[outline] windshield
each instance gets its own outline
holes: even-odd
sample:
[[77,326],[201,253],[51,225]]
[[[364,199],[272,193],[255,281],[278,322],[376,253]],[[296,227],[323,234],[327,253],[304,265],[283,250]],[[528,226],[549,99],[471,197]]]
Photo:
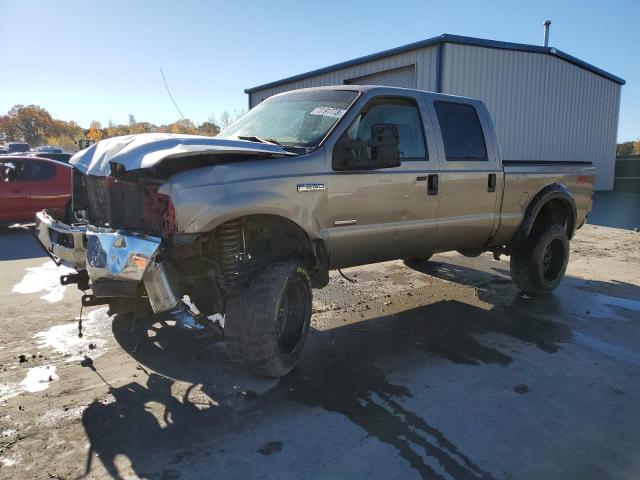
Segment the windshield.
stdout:
[[354,91],[338,90],[315,90],[289,93],[270,98],[262,102],[224,130],[218,136],[222,138],[234,139],[238,138],[247,140],[268,142],[280,144],[284,147],[295,147],[312,148],[317,146],[333,126],[342,116],[357,97],[358,93]]

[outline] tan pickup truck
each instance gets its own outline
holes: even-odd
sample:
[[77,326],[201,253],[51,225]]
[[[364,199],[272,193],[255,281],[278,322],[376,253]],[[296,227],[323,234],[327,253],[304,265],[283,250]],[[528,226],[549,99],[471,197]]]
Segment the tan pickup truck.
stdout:
[[313,289],[327,285],[329,270],[395,259],[426,261],[433,253],[454,250],[471,256],[487,251],[511,256],[511,273],[516,286],[533,295],[549,293],[560,283],[569,258],[569,241],[590,212],[595,170],[589,162],[503,160],[490,115],[482,101],[415,90],[372,86],[338,86],[300,90],[276,95],[258,105],[215,138],[161,134],[132,135],[104,140],[73,156],[74,176],[73,210],[78,222],[67,226],[51,211],[37,214],[36,236],[55,260],[73,266],[78,273],[61,277],[62,284],[76,283],[85,293],[83,305],[109,304],[111,313],[144,311],[178,320],[194,317],[204,322],[215,313],[224,315],[224,335],[230,358],[249,367],[255,374],[277,377],[288,373],[298,362],[309,329]]

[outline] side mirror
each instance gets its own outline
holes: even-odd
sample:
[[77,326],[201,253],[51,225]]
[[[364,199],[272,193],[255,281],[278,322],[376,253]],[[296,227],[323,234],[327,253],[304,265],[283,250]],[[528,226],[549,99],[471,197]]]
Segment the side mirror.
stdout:
[[400,165],[399,140],[398,127],[394,124],[373,124],[371,128],[371,139],[367,141],[349,138],[346,133],[339,139],[334,148],[332,161],[334,170],[340,171],[365,170],[396,167]]
[[399,139],[399,134],[397,125],[393,124],[375,124],[371,126],[371,138],[370,142],[371,152],[371,158],[374,168],[390,168],[400,166]]

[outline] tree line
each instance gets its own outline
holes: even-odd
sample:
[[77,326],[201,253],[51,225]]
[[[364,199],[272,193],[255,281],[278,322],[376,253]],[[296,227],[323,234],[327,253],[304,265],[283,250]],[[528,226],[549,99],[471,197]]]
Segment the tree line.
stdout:
[[629,141],[617,144],[616,155],[617,156],[640,155],[640,139],[635,141]]
[[168,124],[158,125],[148,122],[138,122],[131,113],[128,124],[116,125],[110,120],[105,128],[99,121],[92,121],[87,130],[73,121],[54,119],[46,109],[35,105],[15,105],[4,115],[0,115],[0,143],[13,142],[27,142],[32,147],[44,145],[52,145],[61,147],[70,152],[78,151],[78,142],[82,139],[96,141],[116,136],[132,134],[157,132],[168,133],[191,134],[214,136],[245,112],[241,110],[237,110],[232,113],[224,111],[218,120],[212,115],[207,121],[197,124],[187,118]]

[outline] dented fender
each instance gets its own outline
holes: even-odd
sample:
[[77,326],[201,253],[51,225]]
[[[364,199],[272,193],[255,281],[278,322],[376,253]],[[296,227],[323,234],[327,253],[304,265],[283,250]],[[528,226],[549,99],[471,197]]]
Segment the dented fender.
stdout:
[[160,187],[159,192],[170,196],[174,209],[178,233],[202,233],[209,232],[228,220],[249,215],[276,215],[287,219],[301,227],[312,240],[318,238],[321,227],[320,219],[315,217],[316,213],[324,211],[327,200],[327,191],[303,191],[297,187],[304,182],[327,182],[326,174],[318,173],[308,174],[309,167],[316,165],[323,165],[322,161],[305,160],[298,158],[283,158],[266,161],[259,160],[205,167],[178,173]]

